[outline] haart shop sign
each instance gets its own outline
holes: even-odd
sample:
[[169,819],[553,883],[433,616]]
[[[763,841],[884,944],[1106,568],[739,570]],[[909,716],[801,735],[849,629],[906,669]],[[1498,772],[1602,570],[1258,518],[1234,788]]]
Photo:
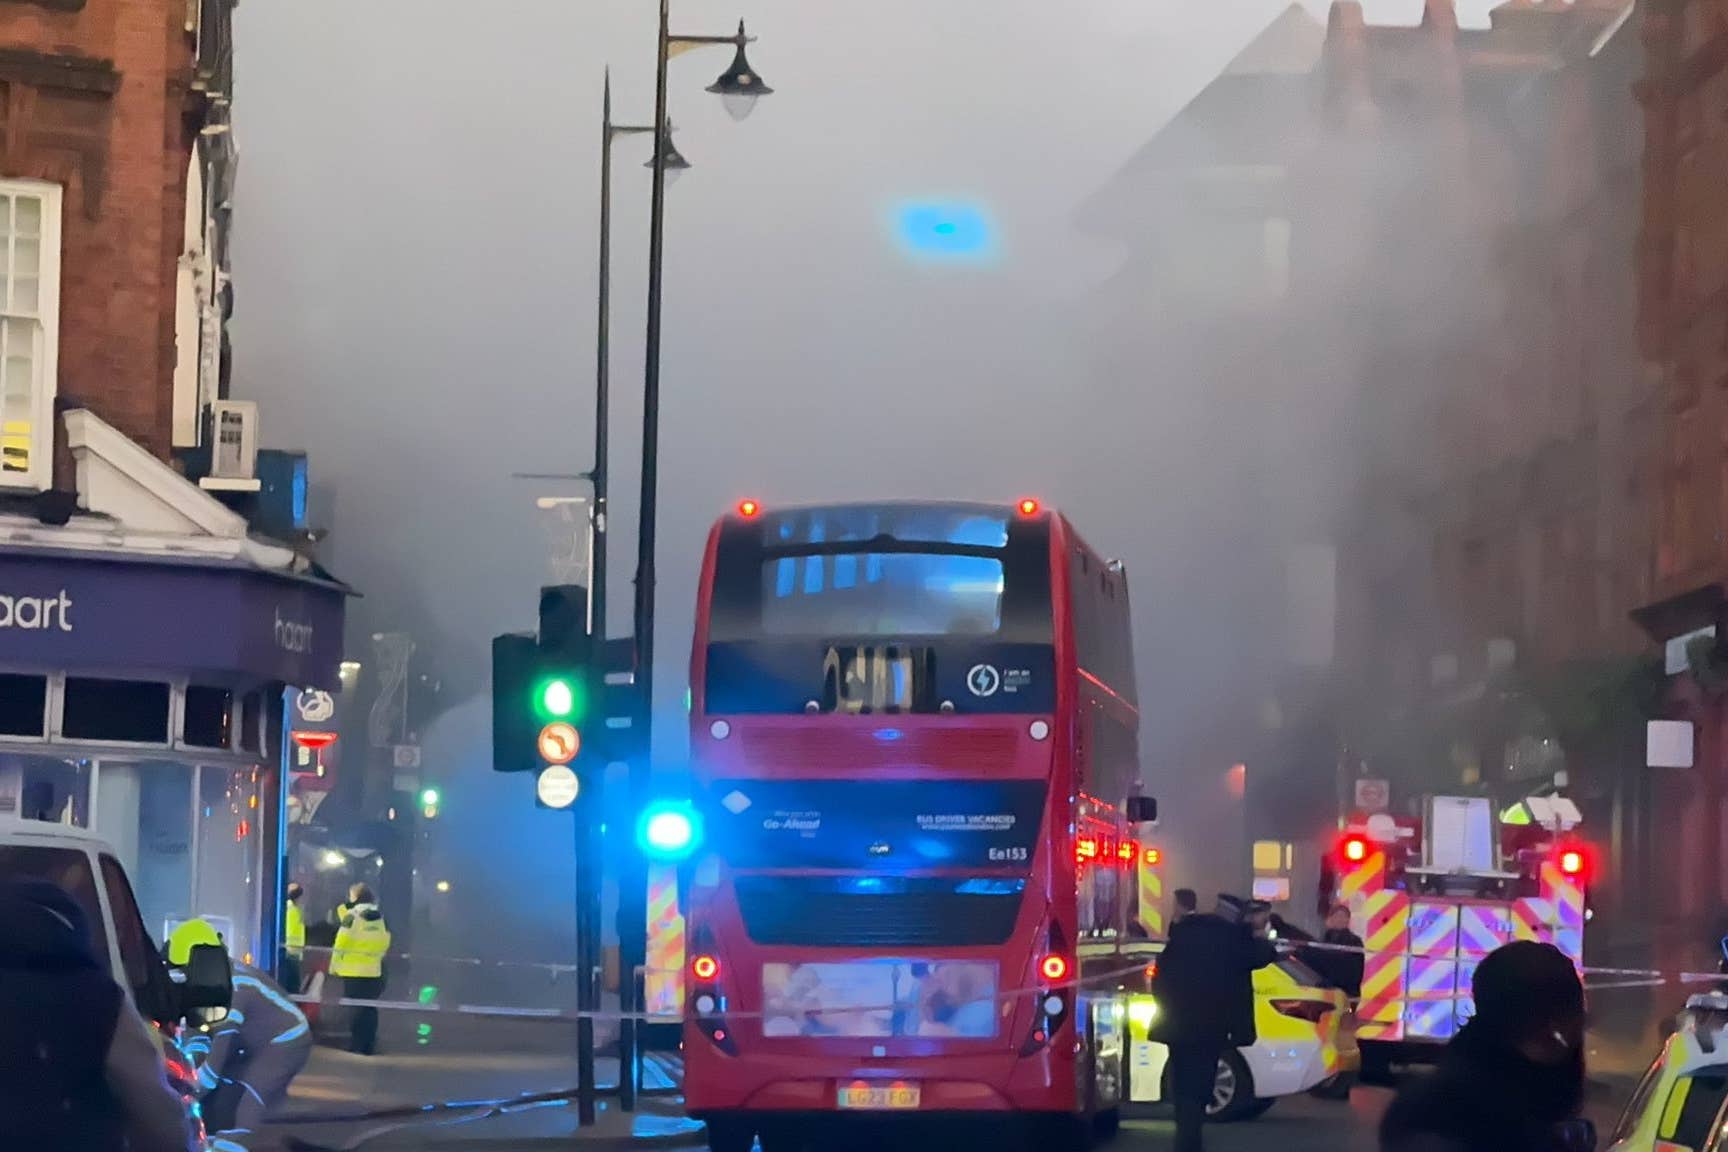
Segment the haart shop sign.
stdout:
[[289,578],[251,569],[102,557],[0,552],[0,668],[131,672],[207,670],[241,678],[317,687],[335,685],[347,590],[327,582]]

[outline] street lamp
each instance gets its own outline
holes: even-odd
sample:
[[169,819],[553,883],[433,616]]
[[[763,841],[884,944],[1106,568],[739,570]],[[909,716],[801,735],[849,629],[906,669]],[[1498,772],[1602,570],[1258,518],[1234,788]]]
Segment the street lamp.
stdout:
[[[675,129],[668,123],[662,137],[661,151],[664,155],[664,164],[667,181],[675,181],[683,172],[691,167],[690,163],[676,148],[672,135]],[[652,169],[655,165],[655,160],[651,157],[642,167]]]
[[[629,811],[641,812],[647,800],[652,740],[652,721],[657,479],[664,239],[665,185],[674,155],[668,133],[656,130],[652,174],[643,401],[643,425],[633,631],[638,740],[629,775]],[[711,45],[732,45],[736,50],[733,64],[709,89],[731,100],[729,111],[735,118],[749,112],[755,97],[771,91],[744,57],[745,46],[751,41],[741,20],[735,36],[674,36],[670,29],[669,0],[659,0],[654,126],[668,125],[667,68],[673,51]],[[620,882],[620,954],[622,971],[629,975],[646,962],[646,861],[632,853]],[[627,1014],[620,1027],[620,1104],[624,1109],[634,1108],[637,1075],[636,1020],[627,1013],[641,1010],[644,1001],[633,979],[625,982]]]
[[741,19],[735,40],[736,50],[732,65],[708,87],[706,91],[723,96],[723,106],[735,121],[742,121],[751,114],[759,97],[773,92],[752,69],[747,59],[746,50],[747,39],[744,23]]

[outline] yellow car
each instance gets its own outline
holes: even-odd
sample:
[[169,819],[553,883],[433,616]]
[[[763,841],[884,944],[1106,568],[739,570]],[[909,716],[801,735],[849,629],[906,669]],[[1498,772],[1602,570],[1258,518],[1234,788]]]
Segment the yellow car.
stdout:
[[1675,1032],[1668,1037],[1623,1112],[1609,1142],[1609,1152],[1724,1152],[1728,1147],[1728,1025],[1728,994],[1713,992],[1692,996]]
[[[1354,1038],[1355,1028],[1347,997],[1294,957],[1284,957],[1254,973],[1256,1044],[1227,1051],[1220,1061],[1208,1118],[1221,1122],[1249,1119],[1264,1113],[1278,1098],[1306,1092],[1321,1094],[1347,1093],[1361,1060]],[[1160,1103],[1167,1095],[1167,1047],[1148,1038],[1159,1008],[1149,989],[1162,943],[1128,944],[1123,953],[1129,958],[1145,957],[1146,963],[1139,975],[1122,982],[1127,1004],[1129,1053],[1127,1101],[1131,1104]]]

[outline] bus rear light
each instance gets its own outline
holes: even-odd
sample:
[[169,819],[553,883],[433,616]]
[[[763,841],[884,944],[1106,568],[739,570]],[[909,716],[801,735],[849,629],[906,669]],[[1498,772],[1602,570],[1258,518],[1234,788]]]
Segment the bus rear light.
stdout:
[[1052,984],[1060,984],[1066,979],[1069,973],[1069,963],[1063,955],[1047,955],[1040,964],[1040,973],[1046,981]]
[[[695,985],[691,990],[692,994],[687,1002],[695,1027],[723,1052],[730,1055],[737,1054],[736,1044],[730,1037],[726,1016],[727,1000],[718,982],[722,969],[720,961],[711,953],[703,951],[695,954],[689,962],[689,970]],[[697,932],[697,947],[713,947],[711,940],[703,940],[708,934],[704,932]]]

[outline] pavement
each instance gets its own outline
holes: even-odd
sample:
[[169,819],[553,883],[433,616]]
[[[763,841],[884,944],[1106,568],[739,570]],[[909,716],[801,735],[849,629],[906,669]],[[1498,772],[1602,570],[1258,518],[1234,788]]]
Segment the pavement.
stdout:
[[[473,1049],[473,1042],[499,1038],[464,1034],[460,1048],[445,1038],[437,1045],[405,1044],[403,1049],[368,1058],[319,1047],[283,1106],[263,1131],[234,1142],[249,1152],[396,1152],[412,1148],[449,1152],[538,1152],[561,1145],[595,1149],[694,1149],[704,1146],[703,1127],[682,1115],[681,1060],[669,1053],[651,1054],[645,1073],[647,1091],[633,1115],[620,1112],[615,1099],[601,1098],[595,1125],[577,1126],[572,1096],[576,1082],[574,1056],[542,1031],[518,1036],[514,1051]],[[1373,1152],[1378,1119],[1391,1095],[1386,1089],[1358,1087],[1346,1103],[1298,1097],[1280,1100],[1265,1116],[1249,1122],[1209,1128],[1208,1148],[1213,1152],[1276,1148],[1283,1152]],[[1589,1114],[1606,1133],[1656,1048],[1641,1037],[1592,1034],[1590,1051],[1591,1083]],[[1114,1147],[1124,1152],[1160,1152],[1170,1146],[1171,1125],[1166,1113],[1155,1111],[1128,1119]],[[603,1088],[617,1083],[617,1059],[600,1057],[595,1071]]]
[[[574,1098],[577,1081],[574,1053],[538,1051],[481,1051],[415,1046],[370,1057],[319,1047],[263,1130],[232,1141],[250,1152],[424,1148],[452,1152],[580,1142],[584,1147],[691,1148],[703,1143],[702,1127],[682,1116],[681,1060],[669,1054],[651,1053],[644,1067],[644,1091],[635,1114],[621,1113],[615,1099],[600,1099],[594,1126],[578,1128]],[[618,1061],[610,1056],[596,1059],[596,1079],[604,1095],[618,1082]]]

